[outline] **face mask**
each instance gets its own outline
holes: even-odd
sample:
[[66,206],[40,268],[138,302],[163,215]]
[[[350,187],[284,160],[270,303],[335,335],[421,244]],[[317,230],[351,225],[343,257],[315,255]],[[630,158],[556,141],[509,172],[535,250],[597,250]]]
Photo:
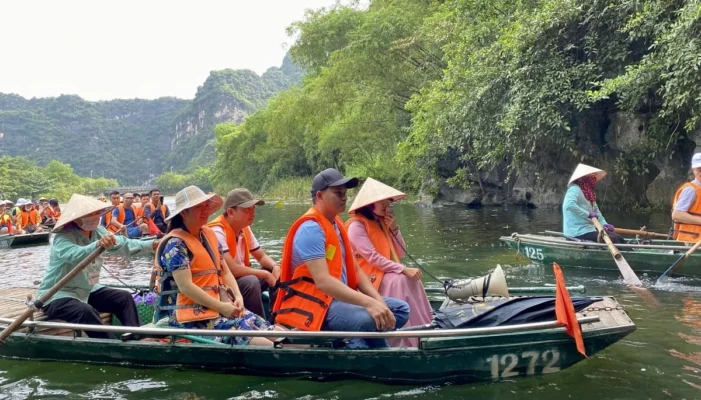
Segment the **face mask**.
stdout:
[[100,216],[94,216],[92,217],[87,217],[83,218],[78,222],[78,226],[83,230],[86,231],[92,231],[96,230],[99,225]]

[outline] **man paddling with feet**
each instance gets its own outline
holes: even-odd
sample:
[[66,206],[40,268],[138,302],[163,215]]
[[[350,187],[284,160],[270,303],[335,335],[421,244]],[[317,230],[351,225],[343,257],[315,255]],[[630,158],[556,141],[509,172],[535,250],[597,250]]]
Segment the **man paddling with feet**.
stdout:
[[[115,207],[83,195],[74,194],[67,205],[53,230],[55,235],[50,253],[50,259],[39,289],[39,296],[47,292],[83,260],[101,246],[108,252],[127,257],[142,253],[153,254],[158,242],[134,240],[119,236],[115,236],[100,225],[100,216],[111,211]],[[90,324],[98,325],[102,323],[99,312],[113,313],[120,321],[123,326],[140,326],[139,316],[132,296],[128,291],[103,287],[99,283],[99,277],[102,266],[102,257],[97,257],[92,263],[71,280],[43,305],[44,312],[52,319],[60,319],[71,323]],[[110,333],[86,331],[87,335],[92,338],[111,338]]]

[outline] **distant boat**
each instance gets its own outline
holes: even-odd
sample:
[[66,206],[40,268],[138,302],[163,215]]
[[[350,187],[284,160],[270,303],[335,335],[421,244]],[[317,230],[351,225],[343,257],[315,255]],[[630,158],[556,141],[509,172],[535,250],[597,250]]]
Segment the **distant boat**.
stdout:
[[46,232],[29,234],[17,235],[11,235],[7,234],[0,237],[0,248],[6,248],[24,246],[31,246],[47,244],[49,243],[50,232],[48,231]]

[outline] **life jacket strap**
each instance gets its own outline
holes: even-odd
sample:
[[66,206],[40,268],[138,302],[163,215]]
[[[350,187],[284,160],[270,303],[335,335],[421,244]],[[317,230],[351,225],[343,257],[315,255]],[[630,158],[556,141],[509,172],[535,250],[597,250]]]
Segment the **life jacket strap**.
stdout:
[[281,309],[276,312],[273,313],[274,316],[277,316],[281,314],[290,313],[295,313],[300,314],[308,318],[307,319],[304,324],[306,325],[304,326],[310,326],[314,318],[314,315],[310,312],[294,307],[291,308],[287,308]]

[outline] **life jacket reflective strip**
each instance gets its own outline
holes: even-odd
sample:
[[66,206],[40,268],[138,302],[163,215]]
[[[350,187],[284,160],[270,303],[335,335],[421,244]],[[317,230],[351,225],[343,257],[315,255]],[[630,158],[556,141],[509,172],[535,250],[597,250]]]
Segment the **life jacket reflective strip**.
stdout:
[[[294,237],[301,224],[311,220],[315,221],[321,226],[325,236],[326,259],[330,275],[340,280],[343,267],[341,244],[332,223],[313,207],[293,223],[287,234],[283,249],[279,290],[273,310],[277,322],[302,330],[319,331],[324,321],[329,305],[334,299],[317,288],[306,264],[299,265],[295,268],[291,265]],[[336,216],[335,221],[341,234],[345,251],[345,258],[347,286],[353,290],[357,290],[357,283],[353,253],[343,222],[340,218]]]
[[154,264],[155,272],[159,278],[156,289],[160,296],[177,293],[175,306],[156,306],[160,310],[175,310],[176,320],[181,323],[206,320],[216,318],[220,316],[219,312],[205,307],[196,303],[191,299],[177,290],[163,291],[162,286],[164,280],[172,276],[172,272],[165,272],[160,262],[160,257],[169,238],[175,237],[182,239],[192,255],[189,265],[193,283],[203,290],[210,296],[218,301],[220,300],[219,290],[222,272],[216,235],[209,227],[205,226],[201,230],[207,243],[207,247],[197,238],[182,229],[176,229],[172,231],[162,240],[156,253]]
[[23,210],[18,218],[18,227],[22,228],[29,225],[37,225],[37,221],[39,220],[39,215],[36,210],[32,209],[33,210],[27,211]]
[[[125,209],[123,205],[121,205],[117,207],[118,212],[117,221],[123,225],[126,217],[125,214]],[[141,215],[138,209],[136,209],[132,204],[131,209],[134,217],[134,221],[140,217]]]
[[[226,237],[227,246],[232,257],[236,258],[238,249],[236,235],[233,229],[226,220],[223,214],[208,223],[208,226],[213,227],[217,226],[223,229]],[[246,227],[242,230],[243,236],[243,245],[244,253],[243,255],[244,265],[249,267],[251,266],[250,255],[250,239],[252,234],[250,227]]]
[[[356,214],[345,223],[347,230],[351,223],[355,221],[362,223],[368,236],[376,251],[385,258],[398,262],[396,249],[392,240],[387,232],[380,226],[378,222],[369,220],[364,216]],[[360,254],[354,250],[354,257],[359,266],[369,277],[375,289],[379,289],[382,279],[385,273],[380,269],[373,265]]]
[[[677,231],[691,232],[690,233],[674,232],[673,236],[676,240],[686,242],[696,242],[701,240],[701,225],[686,224],[675,222],[673,228]],[[687,187],[692,187],[695,191],[696,195],[696,199],[687,212],[692,215],[701,216],[701,187],[691,182],[685,182],[677,191],[673,200],[673,211],[674,209],[683,189]]]

